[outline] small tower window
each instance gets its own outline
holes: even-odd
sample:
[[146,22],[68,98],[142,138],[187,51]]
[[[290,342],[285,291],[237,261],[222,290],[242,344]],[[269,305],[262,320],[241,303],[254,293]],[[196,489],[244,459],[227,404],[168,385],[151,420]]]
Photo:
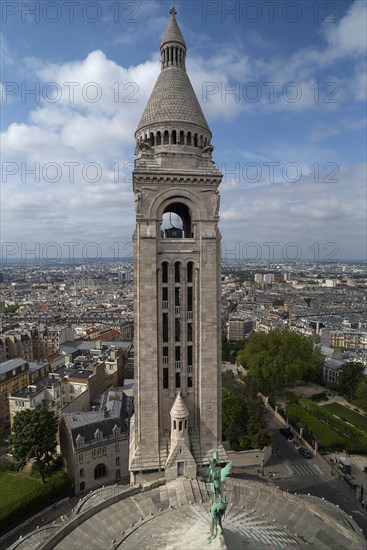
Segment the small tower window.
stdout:
[[168,369],[169,368],[165,367],[163,369],[163,389],[168,389],[169,387],[169,376]]
[[175,431],[177,427],[176,423],[176,420],[173,421],[173,427]]
[[150,135],[150,139],[149,141],[151,146],[154,146],[155,144],[154,135],[151,131]]
[[181,319],[177,318],[175,320],[175,342],[180,342],[180,320]]
[[159,130],[156,135],[156,145],[161,145],[161,133]]
[[185,141],[184,131],[181,130],[180,133],[180,145],[184,145]]
[[164,342],[168,342],[168,315],[167,313],[163,313],[162,318],[162,329],[163,335],[162,333],[163,341]]
[[175,262],[174,266],[175,270],[175,283],[179,283],[180,281],[180,262]]
[[196,133],[194,136],[194,147],[197,147],[198,145],[198,136]]
[[181,419],[179,422],[179,431],[181,432],[182,431],[182,427],[183,425]]
[[162,283],[167,283],[168,281],[168,262],[163,262],[162,265]]
[[188,262],[187,267],[187,281],[188,283],[192,283],[193,281],[193,262]]
[[166,130],[164,131],[163,140],[163,144],[165,145],[169,144],[169,134],[168,130]]
[[190,146],[192,145],[192,137],[191,132],[188,132],[187,137],[187,145]]
[[177,142],[177,135],[176,130],[173,130],[172,133],[172,144],[176,144]]

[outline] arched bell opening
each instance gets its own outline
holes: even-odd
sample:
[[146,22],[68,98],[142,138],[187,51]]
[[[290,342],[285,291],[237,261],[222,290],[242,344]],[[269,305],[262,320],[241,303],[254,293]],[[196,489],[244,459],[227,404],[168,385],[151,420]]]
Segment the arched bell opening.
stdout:
[[184,204],[176,202],[170,204],[165,208],[160,229],[162,238],[167,238],[171,239],[176,238],[192,238],[193,236],[192,232],[191,213],[188,207]]

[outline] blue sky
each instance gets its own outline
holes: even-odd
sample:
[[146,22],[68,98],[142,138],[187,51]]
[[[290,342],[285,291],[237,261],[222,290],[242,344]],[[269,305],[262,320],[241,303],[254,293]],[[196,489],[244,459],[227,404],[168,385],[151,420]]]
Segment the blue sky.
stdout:
[[[257,2],[176,1],[177,19],[188,45],[187,69],[213,134],[214,159],[224,175],[221,187],[221,228],[224,257],[246,259],[277,257],[287,259],[366,259],[366,1],[308,2]],[[169,20],[170,3],[164,1],[130,2],[2,2],[2,135],[3,165],[1,182],[3,259],[22,256],[34,249],[36,259],[59,256],[122,256],[131,251],[131,236],[135,227],[131,179],[134,145],[134,133],[160,69],[159,43]]]

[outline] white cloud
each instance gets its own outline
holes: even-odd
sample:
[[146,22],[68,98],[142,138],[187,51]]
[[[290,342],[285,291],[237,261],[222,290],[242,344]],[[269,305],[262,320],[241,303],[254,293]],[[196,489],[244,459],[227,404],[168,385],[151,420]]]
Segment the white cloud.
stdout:
[[330,56],[339,56],[360,54],[364,56],[366,52],[367,46],[366,19],[367,21],[367,5],[366,0],[355,0],[343,18],[338,23],[328,22],[324,23],[322,29],[323,34],[328,42]]

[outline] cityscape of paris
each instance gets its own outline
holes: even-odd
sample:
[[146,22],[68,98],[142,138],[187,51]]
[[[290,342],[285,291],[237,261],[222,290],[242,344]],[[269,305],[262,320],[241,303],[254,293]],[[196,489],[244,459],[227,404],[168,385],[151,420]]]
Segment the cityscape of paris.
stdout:
[[223,549],[264,548],[367,549],[367,381],[366,160],[367,0],[230,1],[86,0],[61,2],[4,0],[1,5],[1,148],[0,383],[0,541],[2,549]]

